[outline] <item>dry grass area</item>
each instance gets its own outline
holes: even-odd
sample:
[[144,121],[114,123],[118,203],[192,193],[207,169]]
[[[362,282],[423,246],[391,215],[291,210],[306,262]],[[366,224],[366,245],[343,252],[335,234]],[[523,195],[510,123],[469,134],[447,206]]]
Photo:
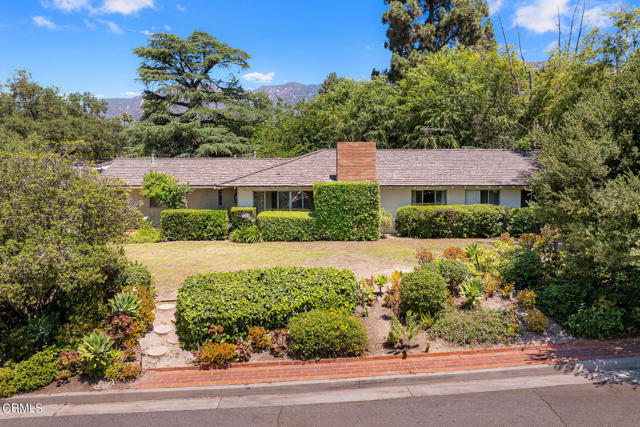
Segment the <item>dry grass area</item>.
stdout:
[[160,299],[171,299],[176,297],[177,291],[186,277],[199,273],[276,266],[324,266],[351,269],[358,276],[368,276],[378,274],[387,274],[396,269],[407,271],[416,266],[415,251],[417,247],[425,247],[437,256],[441,255],[444,249],[451,246],[464,247],[474,241],[485,247],[490,247],[490,240],[466,239],[416,239],[390,237],[374,242],[269,242],[257,244],[240,244],[227,241],[200,241],[130,244],[125,246],[126,255],[131,259],[145,264],[155,276]]

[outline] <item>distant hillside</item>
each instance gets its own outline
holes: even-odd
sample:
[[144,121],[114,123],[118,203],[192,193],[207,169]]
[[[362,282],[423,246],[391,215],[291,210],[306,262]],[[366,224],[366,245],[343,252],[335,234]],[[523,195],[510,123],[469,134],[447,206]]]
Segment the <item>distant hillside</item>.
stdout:
[[[286,104],[293,105],[304,99],[310,100],[317,95],[320,85],[308,85],[292,82],[281,85],[267,86],[261,86],[253,90],[255,92],[266,93],[272,102],[276,103],[279,96]],[[108,103],[108,109],[105,115],[106,118],[113,118],[118,116],[125,112],[129,114],[137,121],[142,115],[142,107],[143,101],[141,96],[130,98],[107,98],[103,99]]]
[[273,103],[277,102],[278,97],[282,99],[286,104],[293,105],[304,99],[309,100],[314,98],[317,94],[321,86],[322,85],[310,84],[308,85],[292,82],[281,85],[265,86],[261,86],[253,90],[255,92],[262,93],[266,93]]

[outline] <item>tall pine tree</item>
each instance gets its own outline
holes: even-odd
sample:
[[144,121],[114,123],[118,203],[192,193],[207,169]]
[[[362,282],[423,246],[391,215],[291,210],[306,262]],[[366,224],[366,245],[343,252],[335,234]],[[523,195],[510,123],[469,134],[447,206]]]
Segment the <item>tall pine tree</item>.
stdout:
[[138,70],[139,78],[145,84],[144,99],[144,114],[141,122],[129,128],[127,132],[135,155],[183,156],[229,156],[250,151],[249,141],[256,124],[263,120],[272,104],[265,95],[245,91],[240,85],[234,72],[248,68],[249,54],[219,41],[208,33],[196,31],[184,39],[172,34],[158,33],[151,36],[146,46],[133,49],[142,60]]
[[389,4],[389,9],[383,13],[382,22],[388,25],[386,47],[393,52],[391,67],[388,73],[391,80],[395,81],[401,78],[404,72],[416,59],[416,53],[438,51],[444,47],[451,46],[458,44],[482,50],[495,46],[493,26],[488,19],[489,9],[486,2],[482,0],[384,0],[385,4]]

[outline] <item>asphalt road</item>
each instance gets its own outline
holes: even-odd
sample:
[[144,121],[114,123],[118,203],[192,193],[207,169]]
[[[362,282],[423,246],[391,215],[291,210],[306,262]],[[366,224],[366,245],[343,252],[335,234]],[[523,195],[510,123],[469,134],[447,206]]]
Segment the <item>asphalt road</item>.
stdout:
[[37,418],[0,421],[0,425],[15,426],[89,426],[93,427],[108,426],[161,427],[196,426],[390,426],[430,425],[443,426],[479,425],[494,426],[603,426],[640,426],[640,390],[636,383],[624,382],[620,384],[590,384],[492,392],[347,403],[231,409],[181,411]]

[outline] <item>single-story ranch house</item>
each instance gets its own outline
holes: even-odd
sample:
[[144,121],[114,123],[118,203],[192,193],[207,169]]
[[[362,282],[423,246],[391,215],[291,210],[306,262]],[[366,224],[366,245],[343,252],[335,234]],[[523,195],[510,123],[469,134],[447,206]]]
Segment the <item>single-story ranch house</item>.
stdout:
[[528,176],[538,167],[534,151],[490,149],[376,149],[375,143],[369,142],[339,142],[336,149],[324,149],[294,158],[117,158],[99,168],[104,175],[121,179],[132,189],[131,198],[140,203],[143,214],[158,225],[162,208],[154,200],[144,199],[140,193],[144,175],[152,170],[173,175],[194,189],[186,201],[189,209],[229,209],[234,206],[248,207],[255,206],[259,212],[266,210],[313,210],[313,185],[317,182],[346,181],[377,181],[381,188],[381,206],[394,215],[399,207],[420,204],[464,205],[485,203],[513,207],[527,206],[530,195],[526,188],[529,183]]

